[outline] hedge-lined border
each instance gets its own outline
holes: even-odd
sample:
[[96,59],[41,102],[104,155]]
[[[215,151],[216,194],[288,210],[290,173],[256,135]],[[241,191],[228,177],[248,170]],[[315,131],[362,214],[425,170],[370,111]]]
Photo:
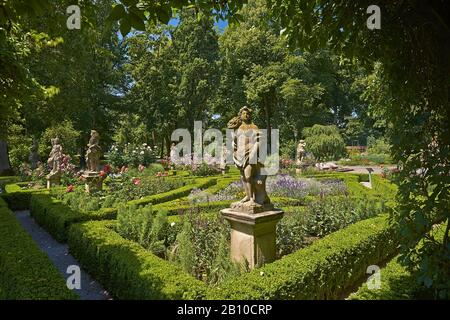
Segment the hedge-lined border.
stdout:
[[365,274],[367,267],[385,260],[397,252],[398,242],[398,235],[395,229],[388,224],[387,217],[385,215],[358,222],[316,241],[308,247],[299,250],[263,267],[229,280],[208,291],[207,299],[260,299],[338,299],[347,290],[357,284]]
[[[47,230],[57,241],[62,242],[67,241],[68,228],[73,224],[78,222],[116,219],[117,213],[117,208],[103,208],[97,211],[87,212],[83,212],[72,209],[61,201],[53,198],[47,193],[42,194],[29,192],[6,194],[10,196],[20,196],[27,197],[32,200],[23,201],[22,203],[27,203],[31,214],[39,224]],[[216,183],[216,179],[208,178],[203,178],[192,184],[163,193],[128,202],[127,205],[132,205],[141,206],[168,201],[183,195],[196,187],[207,186],[212,185]],[[12,203],[15,199],[10,199]]]
[[88,212],[75,211],[61,201],[53,198],[48,194],[31,194],[30,210],[31,216],[37,221],[39,225],[43,227],[59,242],[65,242],[67,239],[67,235],[69,226],[74,223],[92,220],[102,220],[115,219],[116,215],[116,209],[102,209],[98,211]]
[[375,288],[369,289],[366,282],[355,292],[348,297],[349,300],[407,300],[414,299],[414,292],[420,288],[415,278],[399,263],[398,256],[392,260],[383,268],[380,271],[380,289]]
[[0,198],[0,232],[1,236],[0,247],[0,299],[26,300],[31,299],[78,299],[78,295],[67,288],[65,280],[50,260],[47,255],[40,250],[30,236],[20,225],[4,201]]
[[70,227],[68,238],[69,249],[72,254],[95,278],[99,280],[107,291],[118,299],[200,299],[204,297],[207,288],[205,284],[186,273],[178,266],[154,255],[135,242],[125,239],[113,230],[114,221],[90,221],[85,223],[75,224]]

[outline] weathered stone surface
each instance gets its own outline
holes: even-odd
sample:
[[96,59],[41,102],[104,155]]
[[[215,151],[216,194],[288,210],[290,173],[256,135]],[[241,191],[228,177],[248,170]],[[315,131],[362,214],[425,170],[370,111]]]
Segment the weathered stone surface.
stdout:
[[275,209],[270,211],[266,211],[258,213],[248,213],[240,212],[230,209],[225,209],[221,211],[222,216],[231,224],[231,256],[232,260],[242,263],[247,263],[249,268],[259,267],[266,263],[274,261],[276,257],[276,225],[283,215],[283,211]]
[[51,170],[47,177],[47,188],[49,189],[55,185],[59,185],[62,173],[61,167],[62,161],[64,156],[62,151],[62,147],[60,143],[59,138],[55,137],[57,138],[51,139],[52,147],[47,163]]
[[239,110],[239,115],[233,118],[228,122],[227,127],[234,130],[233,135],[233,160],[236,166],[239,169],[246,196],[241,201],[241,203],[249,202],[248,206],[252,207],[254,202],[262,206],[271,203],[266,191],[266,176],[261,173],[263,165],[257,158],[260,148],[260,131],[256,125],[251,120],[252,110],[245,106]]
[[99,169],[101,153],[101,148],[99,145],[99,134],[96,130],[91,130],[91,136],[88,145],[87,144],[88,149],[86,153],[86,158],[87,170],[85,171],[92,172],[90,171],[95,172]]
[[102,190],[103,180],[103,179],[99,174],[99,172],[96,172],[92,171],[90,172],[86,172],[83,176],[83,177],[85,181],[85,188],[86,192],[91,193],[97,192]]

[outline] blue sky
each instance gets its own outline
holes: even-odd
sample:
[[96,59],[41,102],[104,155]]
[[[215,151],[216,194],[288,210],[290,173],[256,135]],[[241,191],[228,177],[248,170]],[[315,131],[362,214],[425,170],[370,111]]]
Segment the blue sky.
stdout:
[[[222,33],[228,24],[229,23],[225,20],[219,20],[219,22],[217,22],[216,21],[215,26],[218,27],[220,33]],[[173,18],[169,21],[169,25],[171,25],[176,26],[179,22],[179,18]]]

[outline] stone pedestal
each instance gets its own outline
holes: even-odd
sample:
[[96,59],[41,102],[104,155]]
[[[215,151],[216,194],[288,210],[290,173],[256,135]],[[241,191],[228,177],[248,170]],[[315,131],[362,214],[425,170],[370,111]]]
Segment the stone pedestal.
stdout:
[[236,211],[232,209],[225,209],[221,211],[222,216],[231,224],[231,259],[237,262],[247,262],[250,268],[258,267],[275,260],[276,256],[276,225],[283,215],[283,211],[277,209],[256,213],[248,213]]
[[102,189],[103,179],[99,174],[99,172],[92,171],[84,174],[83,173],[83,177],[85,180],[85,188],[86,192],[91,193],[99,191],[103,190]]
[[59,186],[61,184],[60,179],[59,177],[53,177],[51,178],[47,178],[47,189],[49,189],[55,186]]

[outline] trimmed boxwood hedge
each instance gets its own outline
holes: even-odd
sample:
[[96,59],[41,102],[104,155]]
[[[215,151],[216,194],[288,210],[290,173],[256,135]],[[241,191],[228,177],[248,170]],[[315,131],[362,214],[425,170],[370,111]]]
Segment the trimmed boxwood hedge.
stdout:
[[0,299],[14,299],[18,300],[27,299],[78,299],[77,295],[67,288],[65,280],[49,259],[45,253],[40,250],[29,235],[20,225],[2,199],[0,199],[0,232],[1,236],[0,247]]
[[380,275],[381,285],[379,289],[369,289],[366,282],[354,293],[349,296],[348,299],[353,300],[407,300],[414,299],[414,293],[418,291],[420,287],[416,280],[398,261],[398,256],[388,263],[385,267],[380,270]]
[[127,204],[129,205],[144,206],[151,204],[153,205],[173,200],[189,195],[192,190],[196,188],[202,189],[217,184],[217,178],[198,178],[195,182],[179,188],[166,192],[145,197],[141,199],[129,201]]
[[135,242],[125,239],[113,230],[114,221],[90,221],[84,223],[72,225],[69,230],[68,241],[70,251],[93,276],[100,281],[106,290],[115,297],[121,299],[200,299],[205,296],[206,285],[202,282],[185,273],[180,267],[162,259],[154,255]]
[[102,220],[115,219],[117,213],[115,209],[102,209],[98,211],[90,212],[84,212],[72,210],[69,206],[58,200],[54,199],[49,194],[33,194],[31,197],[30,212],[37,222],[43,227],[59,242],[65,242],[67,239],[67,235],[69,226],[74,223],[92,220]]
[[397,252],[398,242],[398,232],[388,224],[387,218],[385,215],[361,221],[316,241],[309,246],[294,253],[288,255],[279,260],[223,283],[209,291],[207,299],[338,299],[347,290],[357,284],[365,274],[367,266],[382,262]]

